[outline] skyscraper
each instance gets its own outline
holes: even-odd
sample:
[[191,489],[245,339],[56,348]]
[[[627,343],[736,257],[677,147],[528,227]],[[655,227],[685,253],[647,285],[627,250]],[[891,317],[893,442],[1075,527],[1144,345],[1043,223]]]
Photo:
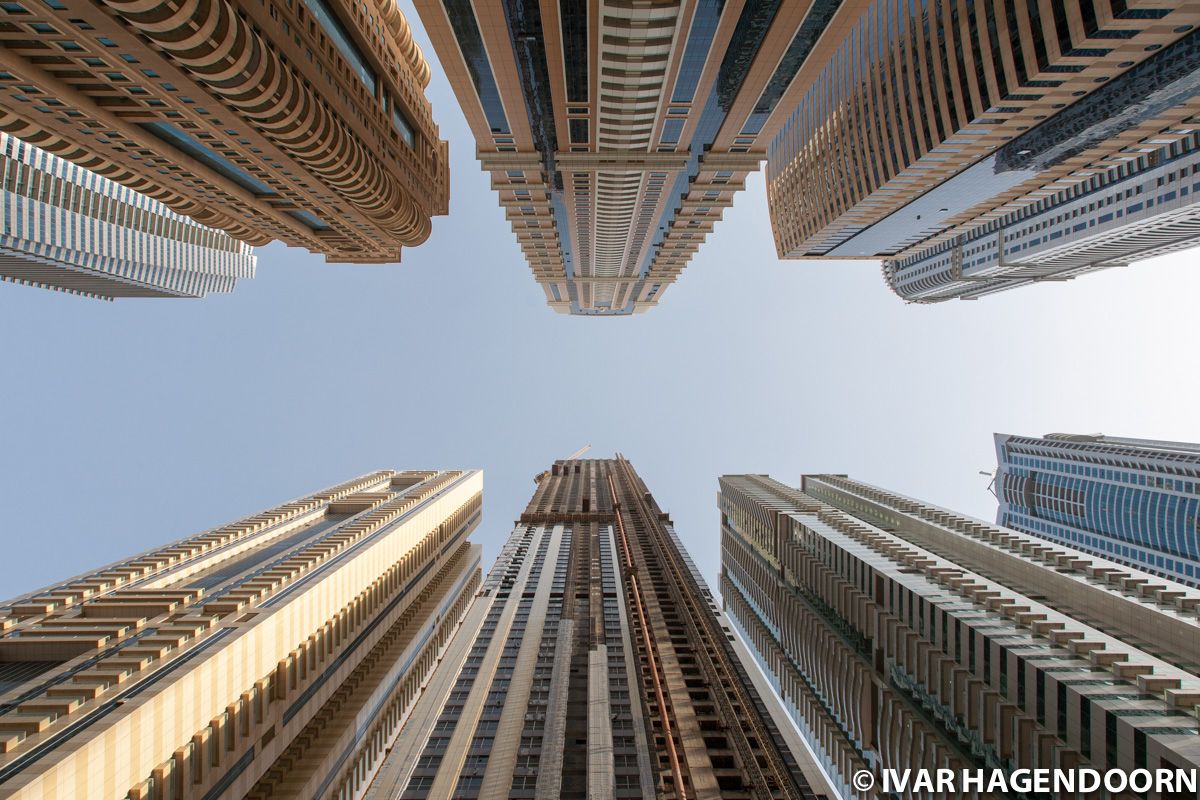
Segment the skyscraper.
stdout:
[[276,239],[326,255],[327,261],[398,262],[402,246],[419,245],[430,233],[430,217],[448,212],[447,146],[439,138],[424,91],[431,73],[394,1],[294,0],[270,3],[228,0],[200,3],[129,0],[27,0],[0,4],[0,129],[155,199],[175,211],[256,246]]
[[201,297],[211,291],[231,291],[237,279],[254,275],[255,261],[251,247],[218,230],[203,226],[173,212],[158,202],[0,132],[0,213],[4,213],[0,238],[0,279],[100,298],[133,297]]
[[475,135],[478,155],[549,305],[562,313],[605,315],[639,313],[656,305],[765,156],[767,145],[796,104],[816,65],[827,59],[826,32],[840,30],[868,4],[862,0],[842,2],[720,2],[716,0],[527,3],[514,0],[416,0],[417,9]]
[[1196,237],[1196,214],[1183,190],[1192,180],[1156,192],[1175,171],[1192,168],[1197,116],[1200,112],[1200,2],[1151,3],[1140,0],[1086,0],[1077,4],[1009,3],[1000,11],[960,0],[876,0],[843,38],[770,147],[768,191],[778,252],[783,258],[883,257],[889,285],[908,300],[927,301],[980,294],[1042,280],[1062,280],[1083,272],[1178,248]]
[[1168,144],[1147,146],[1115,167],[1099,168],[1068,188],[1025,198],[1023,207],[986,218],[954,235],[914,248],[899,257],[885,261],[883,274],[890,287],[906,300],[923,303],[974,298],[1046,280],[1061,281],[1104,268],[1125,266],[1132,262],[1200,245],[1200,135],[1194,134]]
[[753,647],[802,730],[845,796],[861,796],[850,784],[857,770],[908,769],[1076,769],[1196,769],[1200,764],[1197,706],[1200,701],[1200,592],[1068,547],[952,513],[842,476],[809,475],[797,491],[765,476],[739,475],[720,478],[723,602],[730,617]]
[[1050,434],[1042,438],[995,434],[998,468],[995,484],[998,501],[997,524],[1034,535],[1195,587],[1200,585],[1200,445],[1092,435]]
[[168,800],[256,797],[348,797],[344,788],[371,775],[479,584],[479,547],[465,541],[480,516],[482,481],[480,472],[402,472],[381,470],[13,600],[0,609],[0,792],[8,798],[91,797]]
[[541,476],[536,490],[374,783],[365,796],[368,800],[443,798],[814,798],[809,781],[820,778],[763,679],[740,646],[679,541],[671,523],[627,461],[616,460],[562,460]]

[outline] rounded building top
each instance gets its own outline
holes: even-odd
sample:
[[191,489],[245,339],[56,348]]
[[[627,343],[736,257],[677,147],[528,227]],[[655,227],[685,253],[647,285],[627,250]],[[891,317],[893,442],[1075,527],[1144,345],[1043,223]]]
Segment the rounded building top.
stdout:
[[382,18],[394,35],[396,45],[407,61],[421,87],[427,89],[431,76],[431,69],[420,48],[414,40],[410,26],[399,7],[397,0],[377,0]]

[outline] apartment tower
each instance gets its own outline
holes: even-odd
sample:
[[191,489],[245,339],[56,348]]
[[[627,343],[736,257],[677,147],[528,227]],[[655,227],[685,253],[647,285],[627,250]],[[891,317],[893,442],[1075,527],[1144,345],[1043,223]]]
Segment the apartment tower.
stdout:
[[131,0],[24,0],[0,5],[0,129],[156,200],[175,211],[255,246],[277,240],[324,254],[329,261],[396,263],[402,247],[420,244],[430,234],[430,216],[448,213],[447,147],[438,135],[424,91],[431,72],[394,0],[314,0],[178,2]]
[[230,292],[238,278],[253,277],[256,260],[251,247],[222,231],[197,224],[154,200],[0,132],[0,279],[103,299],[122,297],[203,297],[207,292]]
[[[1200,134],[1193,133],[1166,143],[1147,142],[1134,153],[1126,153],[1110,167],[1092,170],[1067,188],[1025,198],[1023,205],[982,220],[948,237],[939,237],[883,264],[884,279],[895,292],[910,302],[928,303],[954,299],[973,299],[1041,281],[1065,281],[1087,273],[1196,247],[1200,240]],[[1200,59],[1200,46],[1196,48],[1193,56]],[[1200,116],[1188,122],[1200,123]]]
[[1200,445],[1093,435],[1050,434],[1042,438],[995,434],[998,469],[995,484],[999,506],[996,523],[1194,587],[1200,585]]
[[959,0],[876,0],[842,38],[770,146],[768,192],[778,253],[787,258],[884,258],[887,283],[903,297],[916,303],[975,296],[1044,280],[1063,280],[1085,272],[1188,246],[1200,223],[1183,179],[1159,191],[1164,179],[1194,164],[1200,102],[1200,3],[1138,0],[1082,0],[1077,3],[1014,2],[996,6]]
[[[1200,591],[1044,539],[976,520],[841,476],[809,475],[797,491],[766,476],[738,475],[720,478],[722,597],[729,616],[752,646],[811,746],[846,797],[878,797],[882,769],[1016,770],[1021,769],[1197,769],[1200,765],[1197,706],[1200,701]],[[878,776],[872,791],[856,791],[851,777],[861,769]]]
[[0,794],[9,798],[101,797],[134,800],[172,800],[259,797],[351,798],[380,765],[380,755],[397,732],[479,584],[479,547],[465,541],[480,517],[482,477],[480,472],[380,472],[370,474],[15,599],[0,608]]
[[864,9],[867,2],[703,0],[611,0],[528,3],[505,0],[416,0],[416,7],[475,135],[478,155],[549,305],[561,313],[604,315],[639,313],[654,307],[703,242],[752,171],[757,170],[775,134],[797,103],[814,67],[826,59],[825,39]]
[[798,738],[696,572],[670,522],[628,462],[619,457],[612,460],[562,460],[538,477],[538,486],[374,783],[365,796],[369,800],[444,798],[808,798],[816,796],[808,780],[812,767]]

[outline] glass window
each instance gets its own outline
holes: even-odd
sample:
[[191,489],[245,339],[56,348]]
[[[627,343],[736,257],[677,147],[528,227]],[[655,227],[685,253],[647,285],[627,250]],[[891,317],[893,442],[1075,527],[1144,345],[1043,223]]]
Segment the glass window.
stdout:
[[272,196],[277,193],[268,186],[217,152],[174,125],[162,122],[136,123],[163,141],[170,144],[255,194],[261,196]]

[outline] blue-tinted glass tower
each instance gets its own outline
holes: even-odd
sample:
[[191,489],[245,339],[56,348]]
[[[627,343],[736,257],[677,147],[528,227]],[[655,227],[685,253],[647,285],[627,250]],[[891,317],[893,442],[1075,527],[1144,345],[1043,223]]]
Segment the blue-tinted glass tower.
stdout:
[[1200,522],[1200,445],[1091,435],[1051,434],[1041,438],[996,434],[998,523],[1195,586],[1200,585],[1200,554],[1197,547]]

